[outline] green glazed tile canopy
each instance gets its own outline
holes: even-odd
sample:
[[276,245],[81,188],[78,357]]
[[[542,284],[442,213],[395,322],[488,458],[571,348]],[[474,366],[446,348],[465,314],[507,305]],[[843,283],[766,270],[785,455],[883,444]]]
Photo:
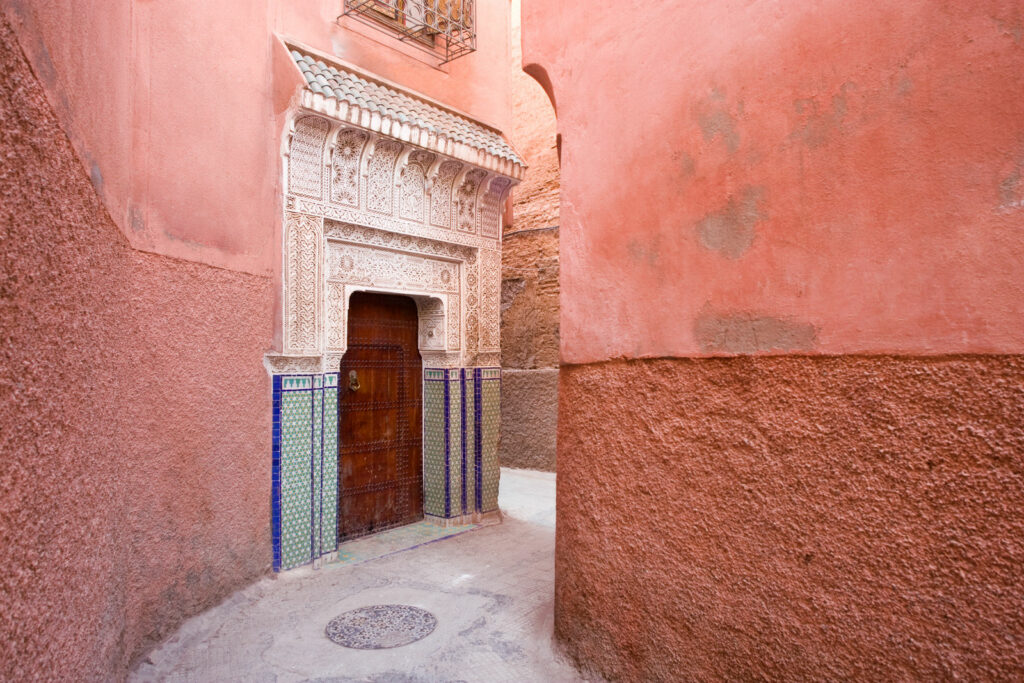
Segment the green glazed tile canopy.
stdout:
[[521,178],[526,165],[524,161],[499,132],[413,95],[350,71],[340,65],[330,64],[317,56],[292,47],[290,54],[305,79],[307,86],[303,101],[304,105],[338,119],[501,173],[510,177]]

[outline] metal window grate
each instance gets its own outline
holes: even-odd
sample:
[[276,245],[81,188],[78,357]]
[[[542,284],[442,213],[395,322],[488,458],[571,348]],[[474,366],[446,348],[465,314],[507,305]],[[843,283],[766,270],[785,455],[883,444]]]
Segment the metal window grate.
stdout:
[[442,65],[476,50],[475,15],[475,5],[473,0],[344,0],[344,15],[377,27],[386,26],[397,33],[401,39],[442,57]]

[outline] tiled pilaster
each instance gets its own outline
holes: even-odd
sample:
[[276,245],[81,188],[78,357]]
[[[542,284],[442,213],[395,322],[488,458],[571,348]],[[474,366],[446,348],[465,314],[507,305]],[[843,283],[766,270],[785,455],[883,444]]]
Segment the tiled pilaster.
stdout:
[[273,380],[272,509],[273,563],[275,570],[287,569],[305,564],[320,556],[336,549],[337,467],[337,373],[275,376]]

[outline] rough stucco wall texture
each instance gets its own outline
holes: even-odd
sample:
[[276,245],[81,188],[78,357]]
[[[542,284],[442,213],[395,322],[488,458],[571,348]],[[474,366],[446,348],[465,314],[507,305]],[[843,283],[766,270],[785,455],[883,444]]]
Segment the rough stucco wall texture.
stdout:
[[0,454],[0,679],[106,680],[123,678],[131,661],[181,621],[269,568],[269,384],[260,359],[270,340],[272,292],[269,280],[131,251],[107,213],[54,116],[6,21],[0,25],[0,146],[7,161],[0,168],[0,245]]
[[557,448],[558,368],[543,368],[532,370],[523,370],[504,368],[502,376],[502,403],[499,459],[502,466],[555,472]]
[[945,680],[960,676],[984,681],[1024,677],[1024,594],[1021,590],[1024,539],[1024,357],[989,356],[916,359],[885,357],[787,357],[613,362],[562,368],[560,391],[558,507],[556,574],[556,632],[577,661],[622,680]]
[[1024,89],[1024,14],[1019,1],[653,0],[642,7],[597,0],[581,13],[569,3],[523,0],[523,61],[554,90],[561,139],[561,344],[556,621],[557,636],[579,660],[625,680],[1024,678],[1024,462],[1024,304],[1024,98],[1008,95]]

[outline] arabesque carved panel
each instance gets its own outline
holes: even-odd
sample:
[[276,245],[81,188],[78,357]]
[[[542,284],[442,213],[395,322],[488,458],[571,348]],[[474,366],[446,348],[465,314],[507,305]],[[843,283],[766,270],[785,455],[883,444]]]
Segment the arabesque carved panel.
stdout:
[[333,152],[333,166],[331,192],[331,201],[355,207],[359,205],[359,172],[362,153],[369,136],[365,132],[353,129],[345,129],[339,133]]
[[322,219],[304,214],[288,213],[285,220],[286,226],[287,252],[285,347],[287,352],[306,352],[319,350],[318,302],[322,231]]
[[306,116],[296,120],[289,148],[288,173],[289,192],[321,200],[323,192],[324,153],[329,126],[325,119],[315,116]]

